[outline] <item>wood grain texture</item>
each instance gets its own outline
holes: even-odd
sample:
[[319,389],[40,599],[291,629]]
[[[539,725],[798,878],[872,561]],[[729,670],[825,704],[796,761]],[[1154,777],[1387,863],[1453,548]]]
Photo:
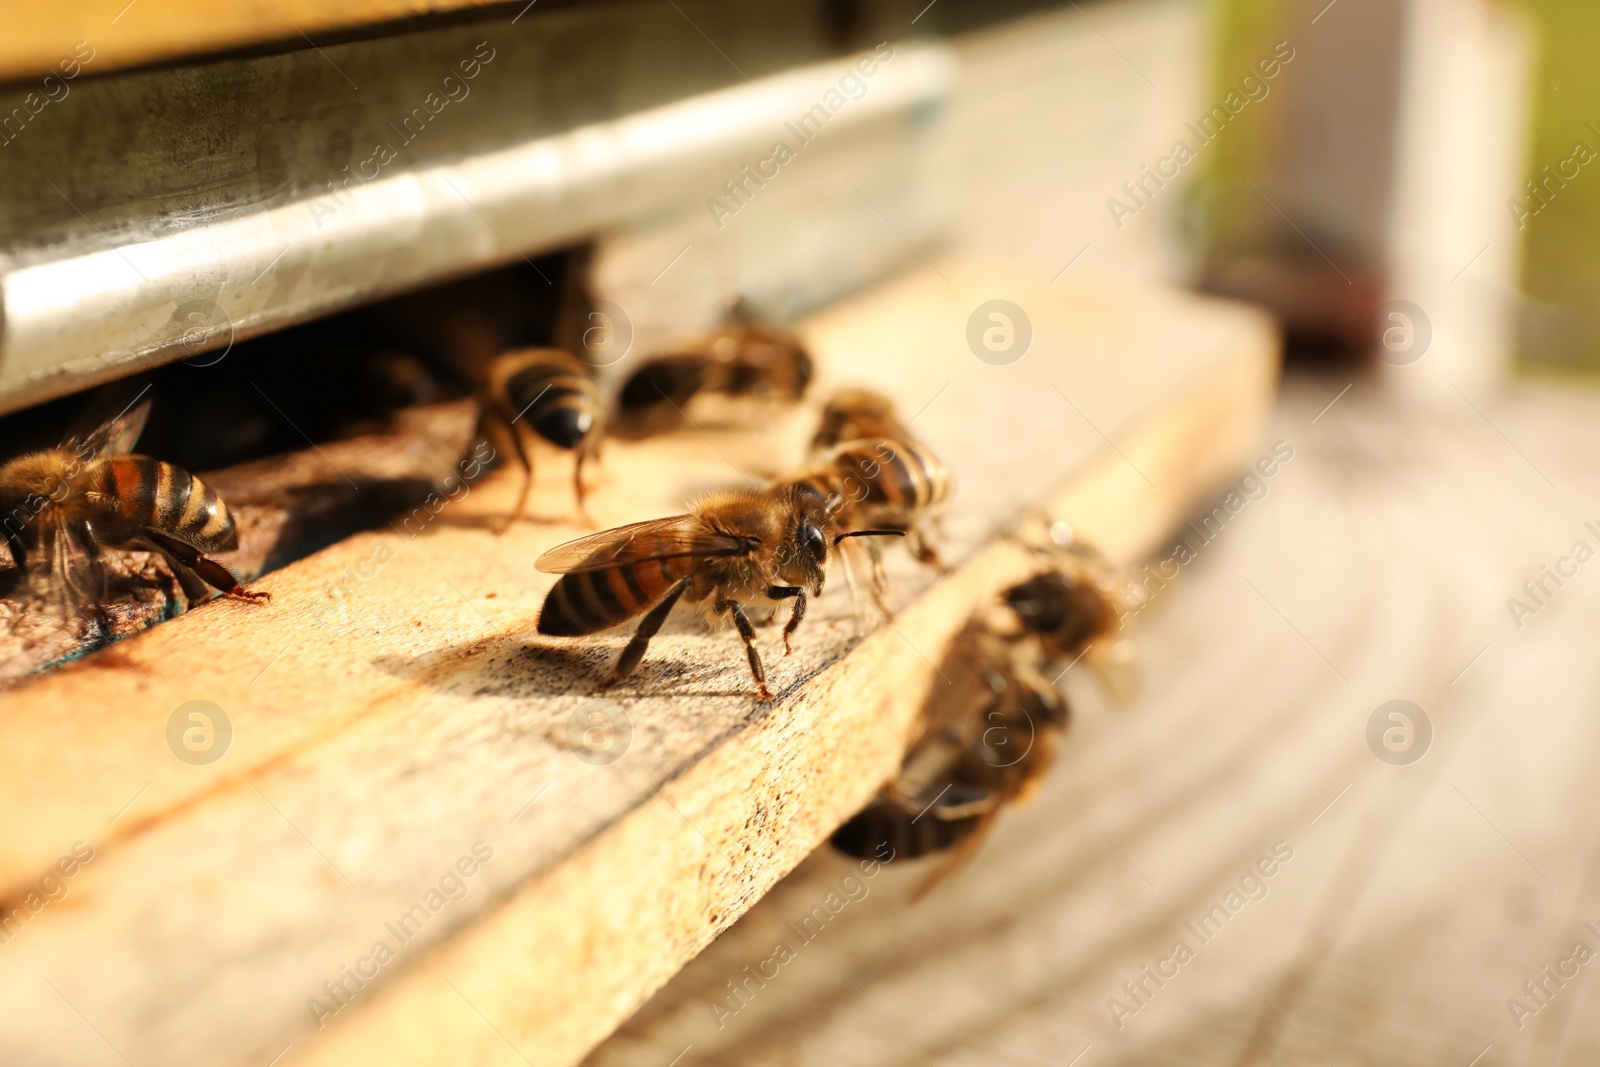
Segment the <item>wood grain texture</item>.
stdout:
[[[1506,604],[1583,540],[1595,548],[1599,400],[1538,387],[1427,411],[1399,404],[1373,383],[1340,378],[1290,380],[1270,434],[1296,454],[1209,544],[1191,530],[1198,558],[1145,609],[1138,632],[1144,693],[1128,710],[1111,709],[1082,678],[1066,680],[1076,717],[1052,780],[1031,805],[1007,813],[977,861],[918,904],[908,899],[928,868],[916,863],[866,879],[855,863],[824,850],[809,858],[587,1060],[586,1067],[698,1067],[981,1065],[1217,1065],[1581,1065],[1600,1056],[1600,995],[1587,964],[1537,1002],[1523,988],[1585,944],[1600,948],[1596,824],[1599,676],[1591,649],[1600,591],[1589,562],[1518,626]],[[1365,737],[1374,709],[1396,697],[1417,702],[1433,723],[1431,748],[1410,766],[1381,763]],[[1279,840],[1295,852],[1208,942],[1188,930]],[[1137,1004],[1125,991],[1181,939],[1196,956]],[[856,896],[808,943],[791,926],[849,878]],[[780,940],[797,951],[770,982],[747,982]],[[1111,998],[1139,1009],[1113,1021]],[[1511,997],[1538,1011],[1513,1017]]]
[[[264,1063],[288,1049],[282,1063],[572,1063],[792,868],[890,773],[932,671],[928,659],[974,604],[1027,566],[1018,550],[994,539],[1004,525],[1047,504],[1116,553],[1138,554],[1255,449],[1274,374],[1275,339],[1265,320],[1243,309],[1159,291],[1067,291],[993,267],[947,263],[851,301],[801,324],[823,370],[817,396],[848,380],[887,388],[954,471],[958,490],[944,532],[953,573],[939,578],[892,552],[895,624],[867,632],[837,571],[787,659],[775,654],[776,630],[759,635],[778,703],[756,704],[734,636],[673,620],[627,687],[613,693],[632,734],[623,758],[602,766],[577,758],[591,690],[622,638],[561,642],[536,639],[532,624],[550,579],[530,567],[539,551],[571,536],[565,460],[541,455],[537,520],[496,539],[486,526],[508,506],[515,478],[489,478],[412,540],[381,531],[356,537],[268,576],[270,613],[193,613],[117,646],[129,662],[105,654],[11,689],[0,729],[0,798],[31,817],[9,824],[0,843],[0,878],[14,902],[78,839],[97,849],[62,903],[46,905],[0,952],[0,1012],[19,1023],[0,1036],[5,1058],[36,1064],[96,1062],[110,1055],[98,1032],[136,1063]],[[590,509],[606,525],[675,512],[692,493],[774,473],[795,461],[813,416],[800,410],[754,434],[714,429],[609,449]],[[476,842],[493,853],[378,971],[320,1030],[308,1003],[370,951]],[[998,292],[1028,309],[1035,335],[1026,358],[1001,368],[977,361],[965,343],[968,316]],[[174,708],[194,697],[215,701],[233,721],[234,744],[222,761],[200,768],[175,760],[163,737]]]

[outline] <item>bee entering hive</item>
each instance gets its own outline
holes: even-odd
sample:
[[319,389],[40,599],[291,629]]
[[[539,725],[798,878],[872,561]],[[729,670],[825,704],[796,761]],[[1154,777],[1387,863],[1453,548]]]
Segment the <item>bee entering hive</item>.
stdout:
[[[212,350],[111,385],[0,417],[0,438],[8,444],[0,469],[0,678],[12,678],[85,653],[193,608],[212,594],[264,603],[268,597],[241,585],[363,529],[390,523],[411,527],[431,520],[430,501],[455,498],[506,454],[497,437],[479,441],[482,349],[551,344],[562,334],[562,316],[580,316],[582,253],[574,250]],[[452,314],[430,316],[431,329],[416,328],[421,314],[448,300]],[[535,409],[535,428],[550,422]]]

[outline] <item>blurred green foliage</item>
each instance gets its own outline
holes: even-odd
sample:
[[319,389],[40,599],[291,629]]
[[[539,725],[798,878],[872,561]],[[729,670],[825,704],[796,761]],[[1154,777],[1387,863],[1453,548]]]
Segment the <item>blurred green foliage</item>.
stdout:
[[[1271,123],[1255,121],[1237,123],[1209,150],[1196,192],[1203,219],[1204,242],[1207,253],[1249,238],[1254,212],[1259,210],[1260,200],[1242,195],[1250,190],[1242,179],[1258,172],[1272,130]],[[1249,71],[1258,57],[1271,53],[1274,42],[1284,39],[1291,0],[1212,0],[1212,62],[1210,99],[1219,99],[1234,87],[1241,71]]]
[[[1530,301],[1519,346],[1519,361],[1525,369],[1566,368],[1600,372],[1600,211],[1600,166],[1590,164],[1537,217],[1526,220],[1522,287]],[[1526,171],[1528,176],[1570,157],[1579,141],[1600,152],[1600,137],[1586,125],[1600,122],[1600,22],[1600,4],[1592,0],[1524,0],[1518,6],[1532,15],[1538,35],[1537,52],[1531,57],[1545,76],[1533,75],[1535,106]]]
[[[1526,300],[1520,319],[1517,360],[1521,370],[1600,372],[1600,166],[1590,164],[1536,216],[1525,220],[1521,287]],[[1534,34],[1533,48],[1521,48],[1537,69],[1526,68],[1534,107],[1523,170],[1525,179],[1572,156],[1579,141],[1600,153],[1600,135],[1586,125],[1600,122],[1600,0],[1460,0],[1485,10],[1494,5],[1522,12]],[[1212,0],[1212,88],[1219,93],[1247,66],[1319,5],[1301,0]],[[1234,194],[1269,148],[1270,124],[1250,122],[1217,143],[1198,189],[1208,247],[1217,248],[1248,233],[1250,202]]]

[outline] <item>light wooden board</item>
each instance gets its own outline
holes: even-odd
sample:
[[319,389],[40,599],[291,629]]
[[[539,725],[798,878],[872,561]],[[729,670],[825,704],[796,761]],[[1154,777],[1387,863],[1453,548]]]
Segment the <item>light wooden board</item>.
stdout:
[[[1110,709],[1085,677],[1066,680],[1077,716],[1050,784],[1030,806],[1009,812],[976,862],[919,904],[908,900],[927,865],[885,870],[872,880],[826,849],[811,857],[585,1062],[586,1067],[706,1066],[1115,1065],[1574,1067],[1600,1058],[1600,989],[1587,965],[1519,1025],[1507,1003],[1564,959],[1578,941],[1600,950],[1600,884],[1596,884],[1600,669],[1592,652],[1600,585],[1591,561],[1518,628],[1506,603],[1583,539],[1594,548],[1600,398],[1532,388],[1512,398],[1473,395],[1437,412],[1404,407],[1363,380],[1326,412],[1350,379],[1291,381],[1270,432],[1296,455],[1209,545],[1153,602],[1137,631],[1145,692],[1129,709]],[[1409,767],[1381,763],[1364,736],[1374,709],[1396,697],[1419,703],[1434,725],[1432,748]],[[1295,856],[1204,945],[1189,929],[1278,840]],[[1181,940],[1197,953],[1118,1028],[1107,1005]],[[807,944],[788,926],[849,885],[866,887]],[[770,959],[779,940],[796,947],[796,958],[738,1002],[726,987]]]
[[[1048,503],[1112,553],[1138,555],[1254,452],[1274,376],[1275,338],[1263,318],[1242,308],[1160,291],[1069,291],[992,267],[946,263],[851,301],[803,324],[824,372],[818,395],[847,380],[890,390],[954,471],[958,489],[945,528],[953,573],[939,579],[892,554],[898,618],[868,633],[837,573],[788,660],[775,654],[776,630],[761,635],[778,704],[755,703],[736,640],[688,618],[670,625],[619,700],[633,735],[625,757],[602,767],[576,759],[567,730],[623,638],[561,644],[536,638],[532,623],[549,580],[530,566],[541,550],[572,535],[565,463],[542,456],[537,521],[496,539],[486,527],[507,506],[512,480],[491,477],[409,542],[385,531],[354,538],[266,577],[271,612],[197,611],[87,661],[9,690],[0,730],[0,799],[29,818],[9,822],[0,841],[0,882],[13,902],[77,839],[94,845],[96,858],[0,952],[0,1057],[41,1064],[110,1062],[108,1043],[136,1062],[264,1063],[288,1048],[283,1063],[572,1063],[792,868],[889,774],[932,671],[928,661],[973,605],[1027,567],[1018,550],[993,541],[1001,526]],[[815,416],[802,410],[754,435],[715,430],[609,449],[592,511],[606,525],[675,512],[686,496],[792,465]],[[321,1031],[307,1002],[356,961],[478,841],[494,855]],[[1028,308],[1035,336],[1027,357],[1004,368],[977,361],[964,340],[970,312],[998,295]],[[215,701],[233,721],[234,741],[225,759],[201,768],[176,760],[163,739],[173,709],[196,697]]]
[[335,5],[308,0],[244,0],[238,3],[210,4],[186,0],[93,0],[67,5],[44,4],[33,0],[6,0],[0,11],[7,32],[0,39],[0,81],[41,78],[53,72],[59,62],[72,56],[76,45],[83,41],[93,47],[95,73],[222,51],[279,44],[294,48],[307,47],[307,34],[346,33],[408,18],[484,7],[495,0],[343,0]]
[[[238,548],[212,557],[247,584],[273,562],[292,557],[371,522],[374,514],[395,514],[397,524],[420,527],[411,510],[423,505],[435,486],[453,486],[463,470],[477,471],[480,465],[466,460],[478,411],[470,399],[405,408],[388,423],[358,436],[222,470],[199,472],[201,479],[227,502],[238,532]],[[106,642],[98,626],[86,618],[59,619],[19,582],[0,595],[0,682],[20,677]],[[109,595],[101,603],[119,639],[161,622],[181,604],[181,591],[169,570],[144,551],[108,555]]]

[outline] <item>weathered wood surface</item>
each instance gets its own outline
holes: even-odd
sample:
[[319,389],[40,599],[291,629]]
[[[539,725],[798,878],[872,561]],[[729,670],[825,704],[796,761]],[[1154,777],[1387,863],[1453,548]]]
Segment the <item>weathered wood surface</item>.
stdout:
[[[1052,780],[1030,806],[1008,813],[975,863],[918,904],[908,900],[928,866],[913,863],[866,880],[855,863],[823,850],[805,862],[585,1061],[586,1067],[749,1067],[935,1065],[1446,1065],[1576,1067],[1600,1060],[1600,987],[1572,955],[1576,942],[1599,951],[1600,885],[1596,882],[1600,667],[1591,653],[1600,589],[1590,561],[1518,625],[1506,603],[1547,565],[1572,571],[1574,542],[1600,549],[1599,476],[1589,458],[1600,445],[1600,398],[1532,387],[1509,399],[1473,395],[1442,411],[1411,410],[1361,380],[1329,409],[1349,379],[1299,379],[1288,384],[1269,438],[1286,441],[1296,454],[1210,543],[1190,533],[1198,558],[1148,606],[1138,631],[1144,695],[1126,710],[1109,709],[1087,678],[1067,679],[1077,716]],[[1395,698],[1417,702],[1433,723],[1431,749],[1409,766],[1380,762],[1365,737],[1374,709]],[[1207,943],[1189,930],[1280,840],[1295,852]],[[793,928],[831,893],[855,895],[808,943]],[[1142,977],[1183,940],[1196,954],[1160,987]],[[796,954],[779,968],[767,963],[782,941]],[[746,966],[779,974],[763,984],[748,980]],[[1138,1011],[1113,1021],[1110,998]],[[1523,987],[1544,981],[1543,1007]],[[1122,984],[1142,981],[1142,1007]]]
[[[793,658],[777,656],[775,629],[760,637],[778,704],[756,704],[735,637],[687,618],[670,623],[629,685],[612,694],[632,737],[615,763],[585,762],[583,710],[622,637],[559,644],[536,637],[532,624],[550,579],[531,568],[541,550],[573,535],[566,463],[541,455],[537,519],[497,539],[488,528],[509,504],[515,478],[489,478],[412,540],[384,530],[352,538],[262,579],[275,599],[263,612],[196,612],[7,692],[0,727],[0,803],[29,814],[0,835],[0,883],[12,905],[79,839],[97,850],[60,903],[45,905],[0,952],[0,1058],[33,1064],[112,1062],[114,1049],[139,1063],[286,1063],[572,1063],[793,867],[889,774],[932,671],[927,660],[977,601],[1028,566],[1016,549],[991,542],[1002,525],[1053,500],[1084,535],[1129,556],[1149,549],[1200,497],[1254,453],[1274,374],[1275,341],[1264,319],[1244,309],[1159,291],[1073,292],[995,270],[947,263],[835,308],[802,325],[823,370],[818,396],[849,380],[887,388],[956,473],[945,546],[956,571],[938,578],[891,552],[898,618],[866,635],[839,574],[800,632]],[[674,512],[690,494],[779,470],[796,459],[814,416],[802,410],[754,435],[717,431],[609,447],[590,509],[606,525]],[[1000,368],[977,361],[965,342],[968,315],[998,293],[1028,309],[1035,334],[1027,357]],[[233,745],[221,761],[198,767],[175,758],[165,739],[170,715],[188,699],[212,700],[232,720]],[[382,938],[397,955],[319,1030],[310,1002],[368,955]],[[404,946],[389,929],[479,843],[493,858],[458,880]]]
[[[268,568],[359,529],[422,504],[429,495],[455,493],[475,425],[476,407],[470,400],[411,407],[396,414],[388,425],[363,435],[198,475],[228,503],[238,531],[238,549],[213,556],[246,583]],[[83,616],[61,621],[7,568],[0,575],[8,584],[8,593],[0,596],[0,682],[25,675],[48,664],[71,658],[107,642],[98,625]],[[181,590],[166,564],[150,553],[116,551],[105,555],[110,595],[103,605],[116,638],[126,638],[184,609]],[[209,611],[249,609],[248,604],[212,604]]]

